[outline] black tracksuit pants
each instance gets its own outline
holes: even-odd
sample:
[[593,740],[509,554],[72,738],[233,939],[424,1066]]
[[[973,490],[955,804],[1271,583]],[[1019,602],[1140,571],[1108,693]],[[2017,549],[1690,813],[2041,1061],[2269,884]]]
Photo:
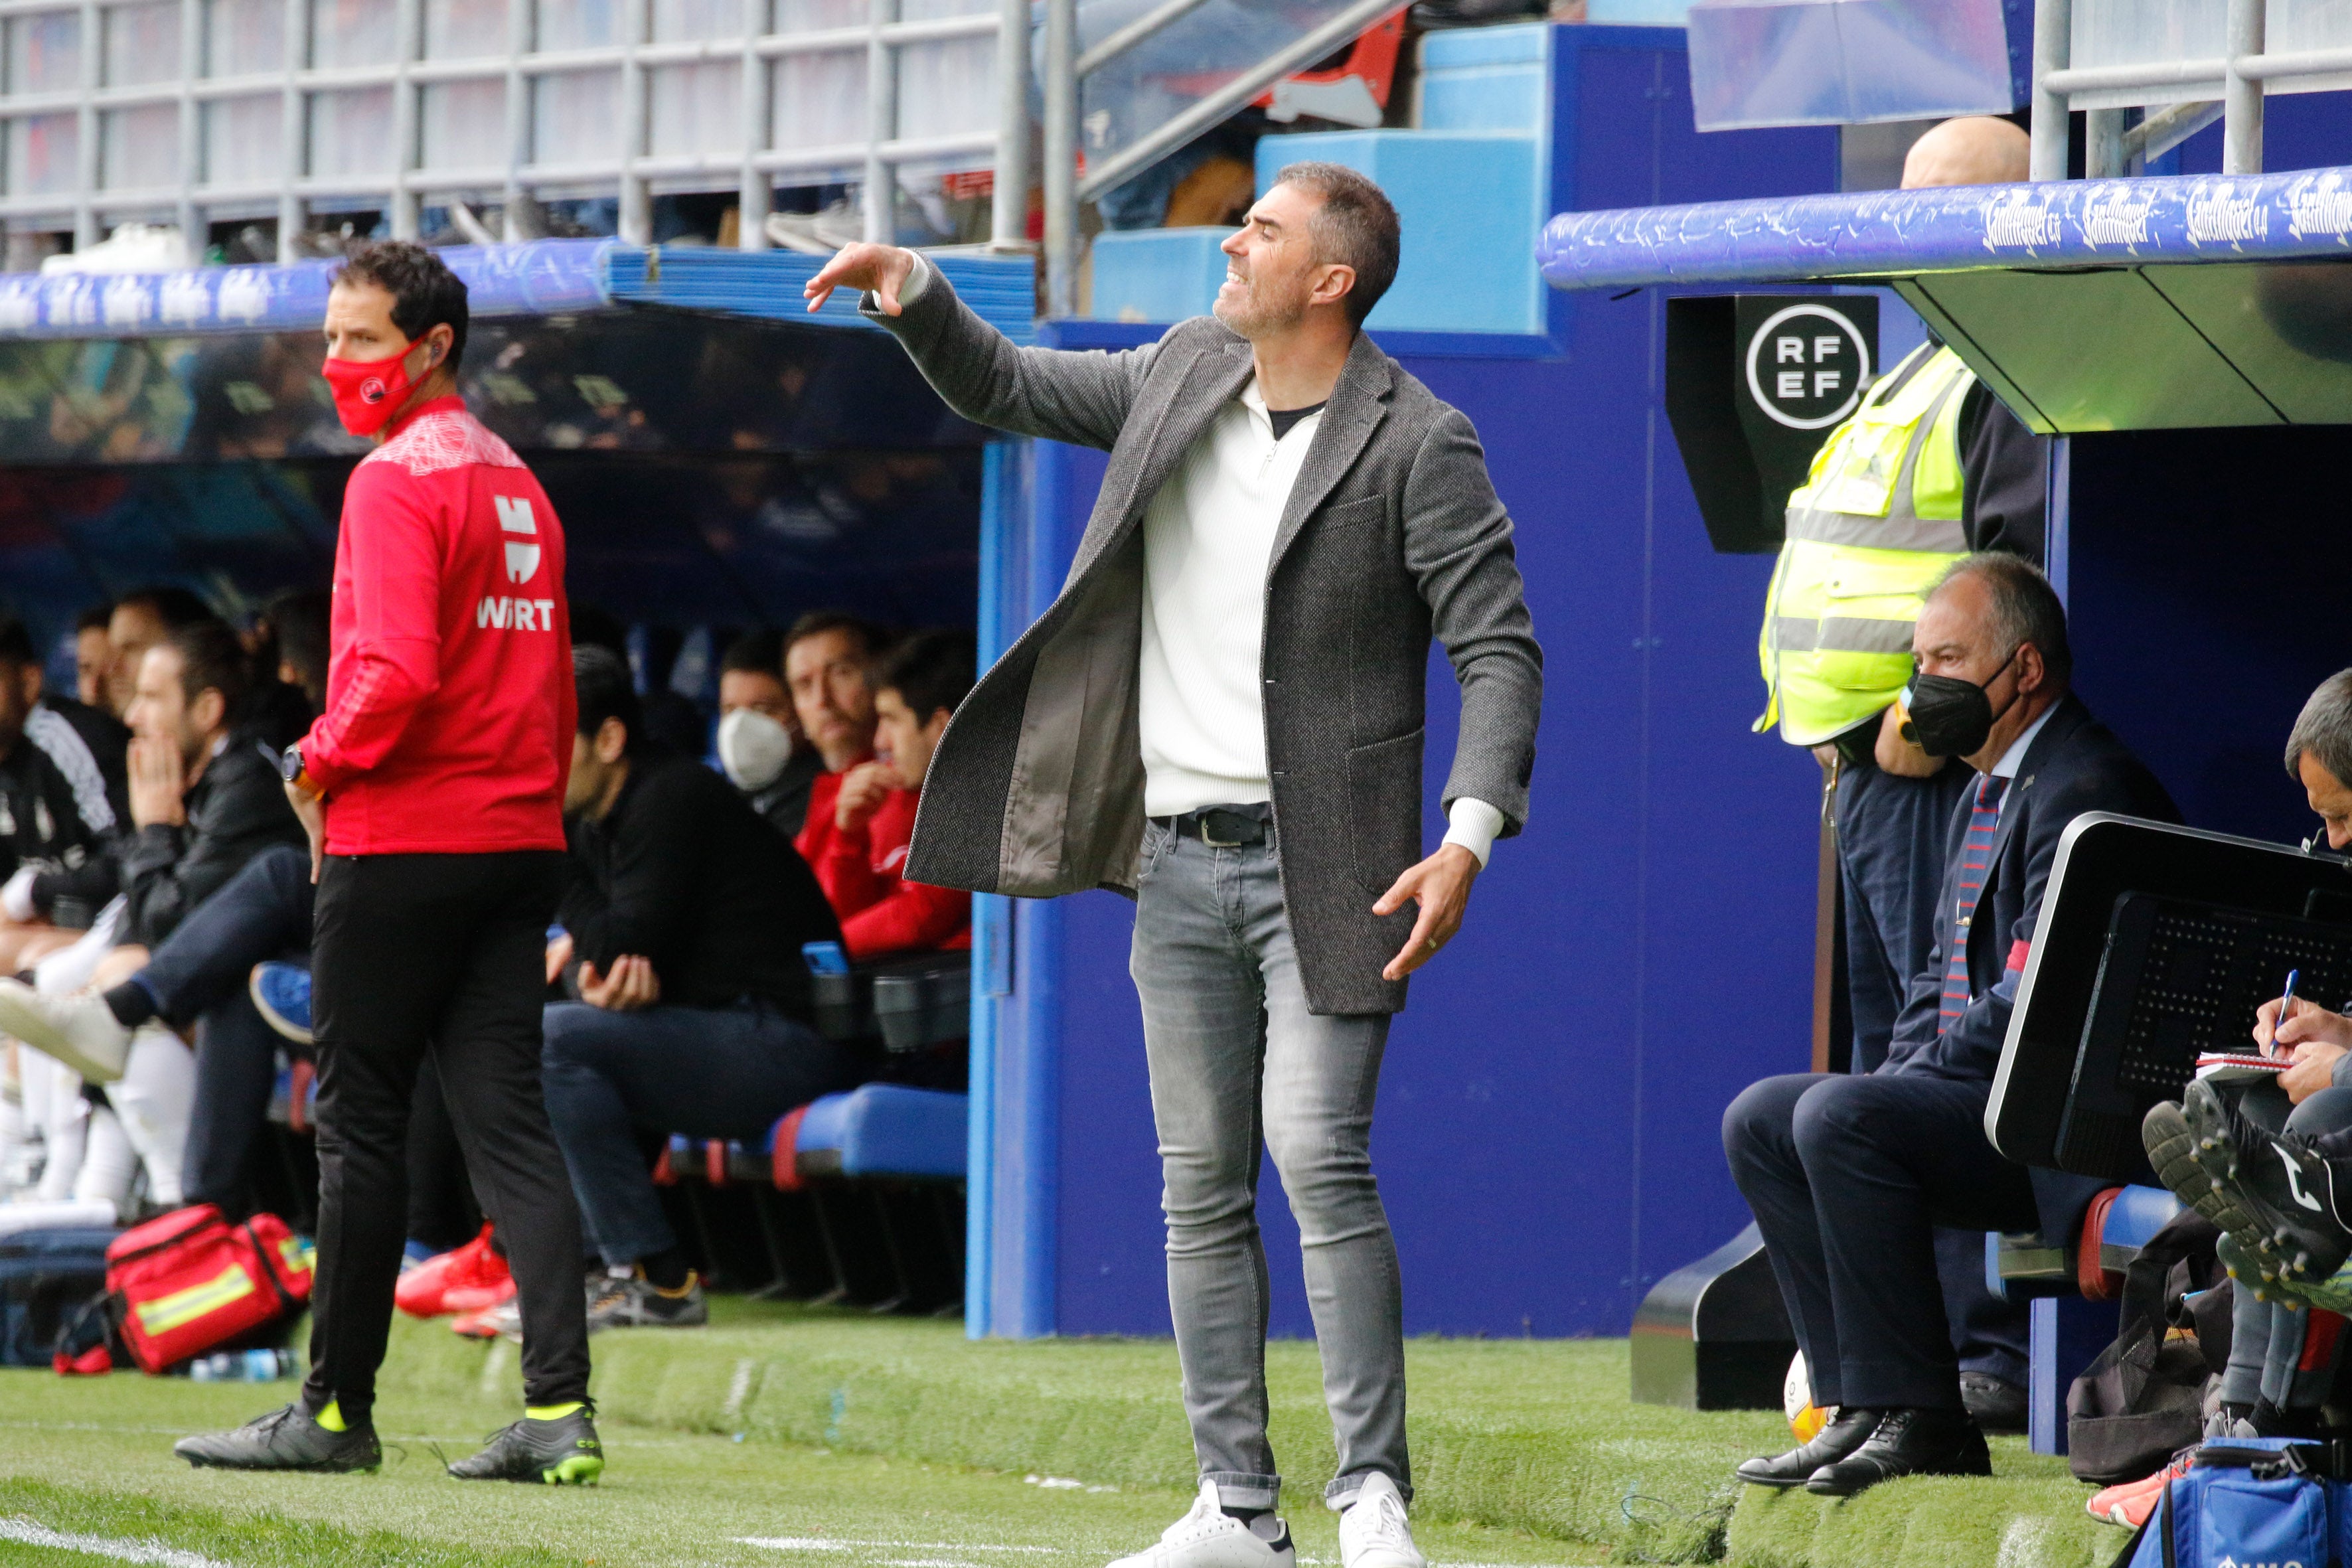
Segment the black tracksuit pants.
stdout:
[[314,1411],[334,1399],[352,1426],[369,1419],[389,1329],[408,1203],[404,1153],[414,1090],[422,1062],[432,1058],[473,1182],[497,1225],[516,1279],[524,1329],[523,1366],[527,1402],[534,1406],[586,1398],[589,1372],[578,1210],[541,1094],[545,936],[563,884],[566,858],[556,850],[467,855],[328,856],[318,889],[314,961],[314,1026],[319,1061],[320,1229],[307,1405]]

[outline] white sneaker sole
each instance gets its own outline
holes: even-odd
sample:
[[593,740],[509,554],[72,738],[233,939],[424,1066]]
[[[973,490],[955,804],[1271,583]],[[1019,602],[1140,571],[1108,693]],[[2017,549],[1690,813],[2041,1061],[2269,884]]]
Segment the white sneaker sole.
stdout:
[[11,1036],[26,1045],[53,1058],[87,1080],[103,1084],[119,1080],[122,1076],[130,1047],[129,1031],[124,1031],[121,1052],[109,1059],[85,1051],[79,1044],[56,1027],[29,989],[17,982],[0,983],[0,1033]]
[[249,997],[257,1013],[273,1031],[287,1040],[307,1046],[315,1045],[312,1029],[296,1024],[273,1008],[265,998],[260,981],[261,966],[257,965],[248,982]]

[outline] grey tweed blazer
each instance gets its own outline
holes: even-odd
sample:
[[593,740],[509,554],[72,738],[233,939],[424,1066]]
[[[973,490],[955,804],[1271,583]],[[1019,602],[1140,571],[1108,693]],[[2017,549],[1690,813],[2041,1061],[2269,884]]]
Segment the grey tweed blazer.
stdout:
[[[1432,633],[1445,646],[1462,690],[1460,737],[1443,799],[1474,796],[1501,810],[1508,836],[1525,822],[1541,697],[1541,657],[1524,601],[1508,516],[1493,490],[1472,423],[1360,335],[1327,407],[1279,524],[1266,588],[1262,660],[1265,734],[1284,894],[1309,1005],[1320,1015],[1396,1012],[1407,990],[1380,974],[1410,933],[1413,910],[1379,920],[1370,906],[1421,856],[1425,672]],[[977,424],[1109,451],[1108,470],[1061,593],[961,703],[932,758],[905,874],[932,885],[1043,898],[1101,886],[1133,893],[1145,821],[1137,700],[1145,511],[1182,456],[1253,374],[1249,343],[1211,316],[1180,322],[1153,345],[1115,353],[1017,348],[963,305],[935,268],[917,299],[894,319],[864,299],[865,313],[894,333],[949,405]]]

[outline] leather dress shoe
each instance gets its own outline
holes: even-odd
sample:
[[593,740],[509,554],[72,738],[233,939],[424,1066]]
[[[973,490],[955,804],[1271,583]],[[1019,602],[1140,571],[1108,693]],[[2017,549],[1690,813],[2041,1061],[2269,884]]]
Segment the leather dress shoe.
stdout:
[[1982,1433],[2021,1434],[2028,1430],[2028,1404],[2026,1391],[2017,1384],[1990,1373],[1964,1372],[1959,1376],[1964,1405]]
[[1989,1476],[1991,1471],[1985,1436],[1966,1411],[1898,1407],[1885,1411],[1871,1436],[1847,1458],[1822,1467],[1807,1481],[1807,1490],[1819,1496],[1853,1496],[1881,1481],[1914,1475],[1953,1476]]
[[1860,1408],[1841,1410],[1839,1416],[1806,1444],[1777,1457],[1750,1458],[1738,1467],[1735,1477],[1740,1481],[1766,1487],[1791,1489],[1803,1486],[1822,1468],[1849,1457],[1865,1442],[1878,1425],[1879,1412]]

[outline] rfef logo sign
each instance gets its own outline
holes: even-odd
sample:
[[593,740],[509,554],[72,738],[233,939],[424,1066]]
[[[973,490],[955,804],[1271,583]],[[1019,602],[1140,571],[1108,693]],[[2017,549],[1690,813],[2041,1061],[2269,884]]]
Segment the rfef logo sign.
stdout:
[[1727,552],[1775,552],[1782,542],[1788,497],[1805,479],[1814,456],[1837,425],[1853,413],[1877,369],[1878,296],[1860,293],[1680,296],[1666,300],[1666,408],[1694,493],[1715,549]]
[[[1746,387],[1758,411],[1775,423],[1797,431],[1824,430],[1852,415],[1872,374],[1870,342],[1862,327],[1846,313],[1828,302],[1808,301],[1778,308],[1751,329],[1744,319]],[[1742,318],[1772,305],[1772,300],[1744,299],[1739,302]]]

